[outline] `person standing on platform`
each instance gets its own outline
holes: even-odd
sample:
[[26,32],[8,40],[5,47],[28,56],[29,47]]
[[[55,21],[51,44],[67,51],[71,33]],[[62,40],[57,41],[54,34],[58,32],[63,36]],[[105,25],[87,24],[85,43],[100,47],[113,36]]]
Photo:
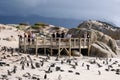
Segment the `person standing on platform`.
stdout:
[[54,31],[51,35],[54,41],[56,39],[56,35]]
[[30,46],[31,37],[31,33],[28,33],[28,42]]
[[32,33],[31,38],[32,36],[32,44],[34,44],[36,35],[34,34],[36,33]]
[[86,42],[88,34],[87,33],[86,31],[84,34],[84,46],[86,46]]
[[60,38],[61,35],[59,31],[57,31],[56,36],[58,38]]
[[65,37],[65,33],[66,32],[62,31],[61,36],[61,38],[64,38]]
[[57,39],[56,40],[58,41],[61,35],[59,31],[56,32],[56,37]]

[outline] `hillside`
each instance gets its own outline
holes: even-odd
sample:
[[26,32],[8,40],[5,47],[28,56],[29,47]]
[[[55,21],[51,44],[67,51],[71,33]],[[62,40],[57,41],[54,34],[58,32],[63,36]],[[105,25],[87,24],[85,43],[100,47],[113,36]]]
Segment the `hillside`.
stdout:
[[103,32],[103,33],[108,35],[117,40],[119,40],[120,38],[119,33],[120,35],[120,28],[112,25],[106,22],[99,21],[93,20],[95,21],[91,20],[87,20],[89,21],[85,21],[78,26],[78,28],[84,28],[93,29]]

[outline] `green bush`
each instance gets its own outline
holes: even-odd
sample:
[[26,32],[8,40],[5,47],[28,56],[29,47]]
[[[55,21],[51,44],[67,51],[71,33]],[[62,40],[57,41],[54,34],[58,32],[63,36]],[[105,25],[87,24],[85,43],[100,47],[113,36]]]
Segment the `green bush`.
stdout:
[[19,25],[23,25],[28,26],[28,23],[19,23]]
[[38,23],[40,22],[33,24],[36,26],[48,26],[48,24],[42,23]]
[[20,26],[16,26],[17,29],[20,29]]
[[34,26],[31,26],[32,29],[40,29],[40,26],[32,25]]

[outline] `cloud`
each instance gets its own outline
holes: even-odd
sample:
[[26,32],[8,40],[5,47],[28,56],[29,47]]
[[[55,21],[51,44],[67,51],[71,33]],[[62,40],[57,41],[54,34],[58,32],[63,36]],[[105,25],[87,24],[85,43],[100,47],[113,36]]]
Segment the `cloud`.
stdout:
[[35,15],[51,17],[64,18],[72,18],[76,19],[87,18],[85,19],[94,18],[92,19],[100,18],[115,19],[112,21],[114,21],[118,22],[120,18],[117,18],[120,16],[120,12],[119,7],[120,7],[119,3],[120,5],[120,0],[0,0],[0,15],[17,15],[24,16]]

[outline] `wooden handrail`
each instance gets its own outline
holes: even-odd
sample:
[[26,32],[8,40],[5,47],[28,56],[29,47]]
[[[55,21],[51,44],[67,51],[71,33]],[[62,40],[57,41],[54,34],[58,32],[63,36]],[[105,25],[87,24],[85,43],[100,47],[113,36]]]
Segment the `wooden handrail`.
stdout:
[[64,48],[66,49],[64,50],[70,49],[67,51],[69,54],[70,57],[71,55],[71,49],[74,48],[78,48],[80,53],[81,53],[81,48],[86,48],[90,49],[90,47],[91,43],[90,38],[44,38],[36,37],[33,44],[32,42],[28,43],[28,39],[26,38],[22,38],[24,39],[18,42],[20,42],[19,45],[24,47],[24,51],[26,51],[27,48],[30,48],[26,46],[34,46],[36,54],[36,57],[38,55],[37,52],[38,49],[41,45],[41,48],[44,48],[44,52],[46,55],[46,50],[47,48],[51,49],[51,56],[52,54],[52,49],[54,48],[58,48],[59,52],[58,50],[58,55],[60,55],[60,53],[63,49]]

